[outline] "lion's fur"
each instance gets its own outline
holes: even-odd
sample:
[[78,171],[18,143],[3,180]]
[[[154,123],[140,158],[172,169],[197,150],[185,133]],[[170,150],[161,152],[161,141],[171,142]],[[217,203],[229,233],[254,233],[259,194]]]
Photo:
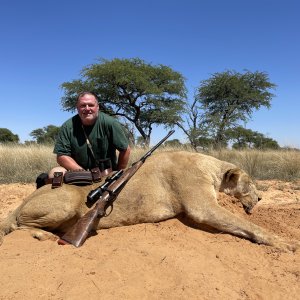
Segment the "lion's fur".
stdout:
[[[197,223],[208,225],[220,231],[225,232],[251,240],[255,242],[278,247],[278,248],[294,250],[300,246],[298,242],[286,242],[262,228],[229,212],[224,208],[218,205],[217,198],[219,190],[234,196],[241,201],[246,211],[250,211],[260,198],[252,181],[244,171],[239,169],[234,165],[203,154],[179,151],[181,152],[161,152],[150,157],[126,185],[114,203],[113,210],[108,216],[101,219],[98,229],[148,222],[159,222],[176,216],[183,213]],[[5,219],[0,222],[0,237],[18,228],[44,229],[48,231],[57,231],[64,232],[89,209],[85,203],[87,193],[96,186],[81,187],[64,184],[61,188],[53,189],[48,185],[37,190],[24,200],[22,204]],[[44,240],[43,231],[37,230],[33,235]]]

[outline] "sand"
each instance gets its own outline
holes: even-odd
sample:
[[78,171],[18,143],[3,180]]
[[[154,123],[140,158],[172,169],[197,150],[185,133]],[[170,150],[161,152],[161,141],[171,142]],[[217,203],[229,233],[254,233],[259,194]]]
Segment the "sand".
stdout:
[[[18,230],[6,236],[0,250],[0,262],[1,266],[0,277],[0,299],[217,299],[300,299],[300,249],[295,252],[282,252],[272,247],[255,244],[247,240],[218,232],[209,232],[189,225],[186,220],[174,219],[155,224],[142,224],[99,231],[97,235],[89,238],[82,247],[60,246],[54,241],[41,242],[31,237],[28,231]],[[285,238],[300,240],[300,181],[291,183],[276,181],[259,181],[258,186],[264,196],[250,216],[246,215],[239,204],[232,198],[220,193],[219,202],[229,210]],[[23,199],[36,189],[33,184],[0,185],[0,219],[20,204]]]

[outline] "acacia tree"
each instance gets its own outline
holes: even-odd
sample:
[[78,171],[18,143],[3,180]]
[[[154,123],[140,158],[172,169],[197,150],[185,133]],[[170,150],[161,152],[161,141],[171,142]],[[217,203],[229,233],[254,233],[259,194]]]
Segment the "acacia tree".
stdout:
[[34,138],[38,144],[52,144],[54,143],[59,131],[60,127],[58,127],[54,125],[48,125],[48,126],[41,128],[40,128],[33,130],[30,134],[30,136]]
[[10,130],[6,128],[0,128],[0,143],[13,142],[18,143],[19,141],[19,136],[15,134],[12,133],[11,130]]
[[270,108],[273,95],[269,90],[277,86],[270,82],[267,74],[263,72],[254,72],[246,71],[242,74],[235,71],[225,71],[225,72],[213,74],[211,78],[202,81],[196,94],[196,100],[200,103],[203,110],[204,118],[204,122],[209,129],[211,137],[213,137],[215,147],[219,147],[226,144],[226,130],[236,127],[240,121],[247,122],[251,117],[254,110],[258,110],[262,106]]
[[205,149],[209,147],[213,143],[212,139],[208,137],[208,129],[204,121],[203,117],[203,113],[199,104],[198,100],[195,98],[192,104],[190,106],[188,103],[185,105],[185,109],[184,114],[185,118],[183,118],[175,124],[184,132],[188,139],[192,148],[197,151],[200,148]]
[[247,129],[240,126],[236,127],[237,128],[227,130],[225,134],[229,140],[233,141],[233,143],[232,147],[235,149],[251,148],[258,149],[278,149],[280,148],[277,142],[273,139],[267,137],[263,134],[256,131],[252,131],[251,129]]
[[100,59],[99,63],[93,64],[86,67],[80,73],[81,79],[63,83],[62,87],[64,91],[64,95],[62,99],[62,105],[65,110],[70,111],[75,111],[76,96],[80,91],[92,91],[98,95],[102,110],[114,116],[118,116],[124,118],[133,124],[144,140],[146,145],[149,145],[153,124],[159,125],[172,126],[181,119],[181,115],[183,111],[186,97],[186,90],[183,76],[179,73],[164,65],[153,65],[138,58],[130,59],[116,59],[110,60]]

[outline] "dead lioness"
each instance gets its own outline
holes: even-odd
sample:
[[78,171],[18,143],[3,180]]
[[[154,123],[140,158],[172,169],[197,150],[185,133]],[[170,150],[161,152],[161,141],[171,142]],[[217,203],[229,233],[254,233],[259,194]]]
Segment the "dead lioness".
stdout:
[[[246,212],[250,212],[259,199],[257,191],[252,181],[246,173],[232,164],[199,153],[181,152],[162,152],[150,157],[132,178],[119,195],[114,204],[112,212],[106,217],[102,218],[99,224],[98,229],[148,222],[159,222],[177,216],[182,213],[198,224],[205,224],[222,232],[226,232],[258,243],[273,246],[285,250],[296,250],[299,246],[299,242],[287,242],[256,225],[235,215],[218,205],[217,194],[221,191],[236,197],[242,204]],[[0,222],[0,245],[4,235],[18,228],[33,228],[33,236],[43,239],[49,238],[52,234],[41,229],[49,231],[64,232],[89,209],[85,204],[87,193],[96,186],[89,186],[81,187],[64,184],[61,188],[53,189],[48,185],[35,191],[13,212],[5,219]]]

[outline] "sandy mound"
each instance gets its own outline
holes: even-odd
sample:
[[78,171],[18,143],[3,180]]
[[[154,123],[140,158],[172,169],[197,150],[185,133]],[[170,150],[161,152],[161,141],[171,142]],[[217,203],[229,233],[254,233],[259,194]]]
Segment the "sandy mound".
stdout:
[[[88,239],[80,249],[69,246],[60,246],[51,241],[40,242],[30,237],[27,231],[16,231],[6,236],[0,250],[0,261],[1,265],[0,278],[1,284],[0,299],[299,299],[300,291],[300,249],[295,253],[282,253],[271,247],[254,244],[248,241],[227,234],[207,232],[187,225],[186,220],[175,219],[156,224],[143,224],[99,231],[97,236]],[[286,238],[300,240],[300,182],[288,183],[272,181],[262,181],[257,184],[263,195],[263,200],[259,203],[251,216],[247,216],[233,198],[221,194],[219,200],[221,204],[231,211],[244,217]],[[34,185],[9,184],[0,186],[0,218],[4,216],[21,202],[23,198],[34,190]]]

